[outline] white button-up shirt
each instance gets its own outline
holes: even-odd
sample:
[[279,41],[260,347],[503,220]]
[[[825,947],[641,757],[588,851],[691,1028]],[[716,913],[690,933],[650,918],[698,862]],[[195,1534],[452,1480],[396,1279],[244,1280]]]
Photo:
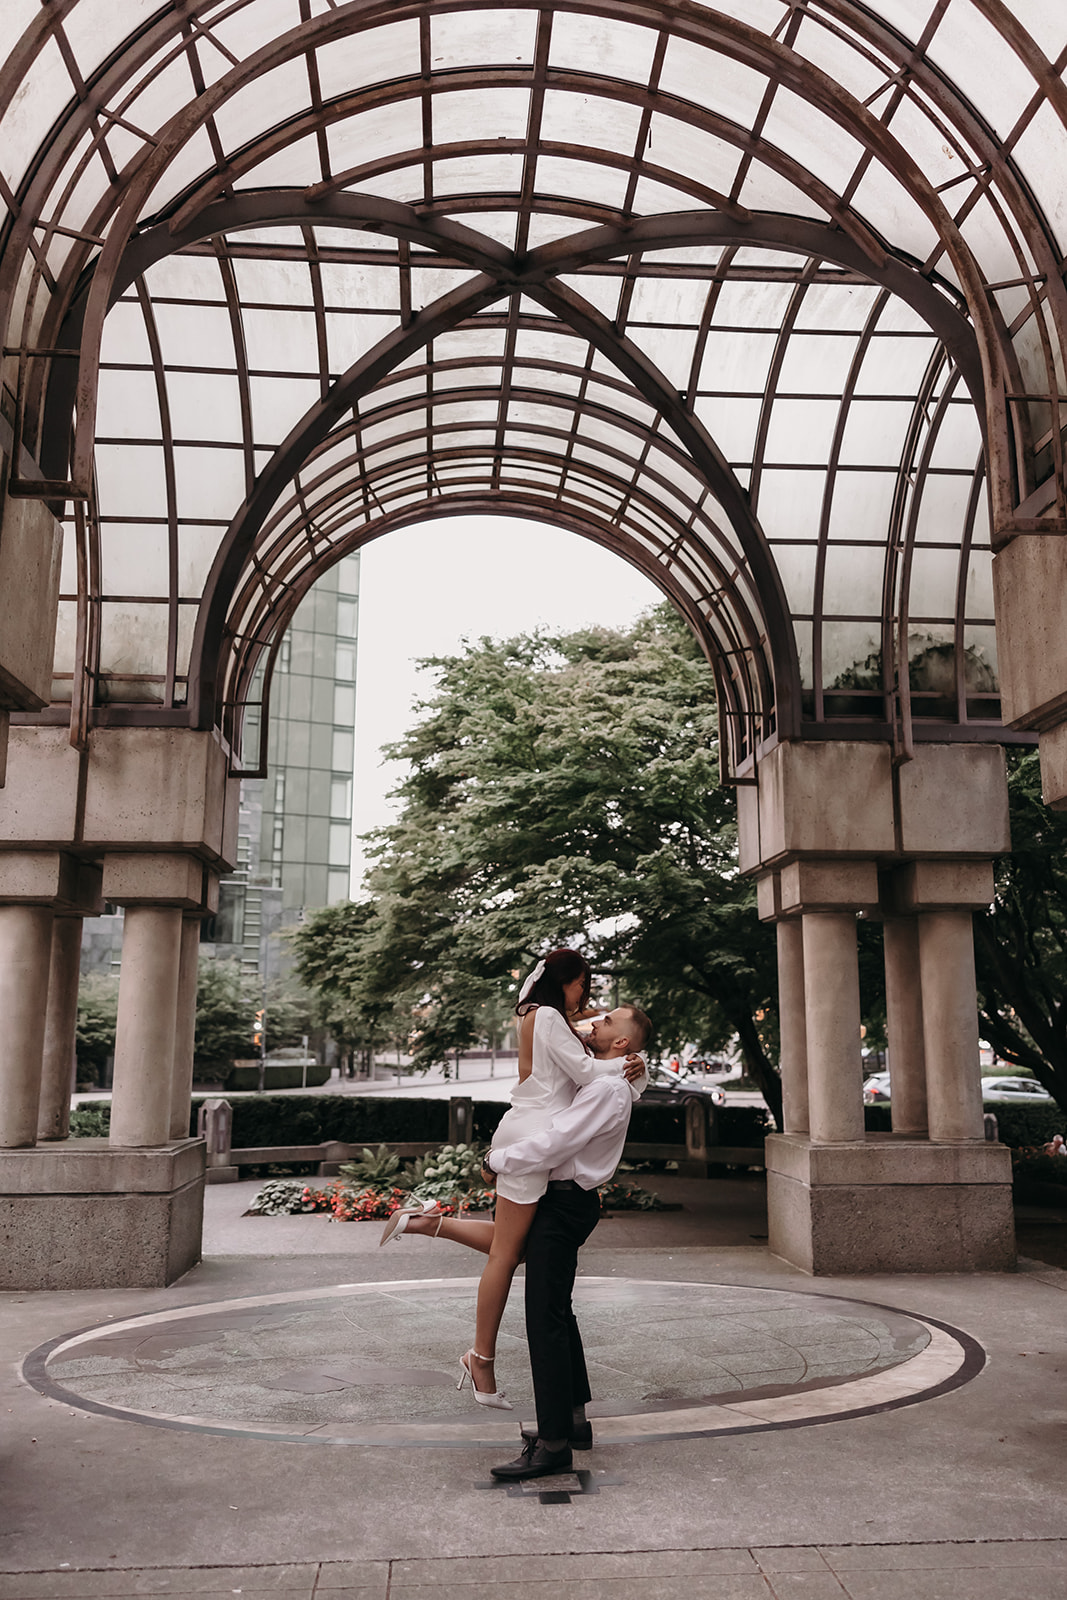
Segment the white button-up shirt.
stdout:
[[496,1174],[522,1174],[549,1169],[550,1180],[574,1180],[583,1190],[591,1190],[611,1179],[621,1158],[633,1105],[647,1081],[647,1076],[631,1086],[619,1072],[599,1076],[579,1090],[569,1108],[554,1114],[550,1125],[543,1131],[489,1152],[487,1164]]

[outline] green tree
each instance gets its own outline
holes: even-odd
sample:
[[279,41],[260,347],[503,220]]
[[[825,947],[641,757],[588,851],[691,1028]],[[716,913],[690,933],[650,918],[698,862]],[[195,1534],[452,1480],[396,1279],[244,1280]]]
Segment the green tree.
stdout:
[[272,980],[264,997],[261,981],[257,974],[243,972],[236,961],[202,957],[198,968],[197,1007],[194,1058],[197,1075],[206,1080],[224,1078],[235,1059],[250,1058],[259,1052],[253,1041],[256,1013],[266,1005],[266,1040],[268,1051],[299,1046],[304,1034],[310,1034],[319,1022],[319,1008],[313,996],[285,980]]
[[260,1007],[258,982],[244,974],[235,961],[201,958],[198,973],[194,1060],[197,1077],[207,1079],[225,1077],[235,1059],[251,1055],[255,1011]]
[[661,1049],[689,1042],[713,1050],[737,1032],[745,1060],[777,1117],[781,1088],[762,1029],[775,1003],[775,940],[755,916],[755,889],[737,876],[735,802],[719,783],[713,678],[690,633],[669,607],[661,607],[625,633],[593,627],[564,637],[530,636],[499,642],[483,639],[455,656],[431,661],[439,679],[415,726],[389,753],[408,762],[399,821],[376,834],[368,902],[313,918],[296,936],[299,970],[307,982],[327,985],[366,1017],[391,1004],[420,1009],[422,1028],[415,1059],[423,1064],[475,1042],[482,1008],[514,1003],[516,970],[525,970],[549,944],[576,943],[587,952],[596,971],[651,1011]]
[[118,1002],[118,977],[111,974],[92,973],[82,978],[79,989],[76,1046],[79,1078],[84,1082],[90,1081],[101,1082],[108,1057],[114,1053]]
[[1009,751],[1008,782],[1013,853],[997,864],[995,902],[990,912],[974,917],[980,1020],[983,1035],[1004,1059],[1029,1070],[1067,1112],[1067,814],[1053,811],[1042,803],[1039,757],[1037,750]]
[[370,902],[339,901],[311,915],[290,937],[296,972],[320,998],[323,1023],[344,1050],[357,1052],[368,1062],[372,1053],[400,1045],[405,1049],[414,1024],[413,1012],[414,996],[403,993],[402,976],[395,967],[385,967],[383,951],[375,937],[378,931],[374,905]]

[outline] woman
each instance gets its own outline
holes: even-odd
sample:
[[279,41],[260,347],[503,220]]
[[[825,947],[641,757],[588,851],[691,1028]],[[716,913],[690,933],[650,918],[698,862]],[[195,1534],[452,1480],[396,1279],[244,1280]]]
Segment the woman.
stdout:
[[[597,1063],[574,1030],[573,1023],[596,1013],[587,1011],[591,976],[589,965],[577,951],[562,949],[551,952],[536,966],[523,985],[516,1008],[519,1023],[519,1080],[492,1142],[494,1149],[545,1129],[555,1112],[568,1107],[579,1087],[604,1070],[619,1070],[619,1062]],[[382,1233],[382,1245],[406,1231],[451,1239],[489,1255],[479,1286],[474,1347],[461,1357],[460,1389],[469,1381],[477,1403],[502,1409],[513,1409],[495,1383],[495,1342],[516,1267],[521,1260],[538,1201],[547,1189],[548,1171],[517,1177],[499,1176],[494,1221],[435,1217],[432,1201],[421,1211],[394,1212]]]

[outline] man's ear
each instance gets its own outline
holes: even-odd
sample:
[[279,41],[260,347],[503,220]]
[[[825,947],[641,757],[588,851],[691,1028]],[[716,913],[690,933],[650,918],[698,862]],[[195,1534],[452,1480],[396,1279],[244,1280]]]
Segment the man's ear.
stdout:
[[617,1050],[621,1050],[627,1054],[632,1053],[630,1037],[627,1035],[618,1035],[614,1041],[614,1045]]

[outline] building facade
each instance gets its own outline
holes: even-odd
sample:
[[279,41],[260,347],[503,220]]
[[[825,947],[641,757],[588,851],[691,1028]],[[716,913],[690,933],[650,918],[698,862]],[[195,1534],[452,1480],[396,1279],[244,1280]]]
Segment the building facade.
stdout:
[[[286,967],[284,943],[275,936],[284,928],[298,924],[310,912],[349,896],[360,558],[357,551],[329,570],[313,587],[299,607],[279,650],[270,699],[267,776],[241,780],[235,871],[220,881],[218,912],[204,922],[201,949],[269,979],[281,975]],[[83,921],[82,971],[119,972],[123,921],[120,910],[108,910],[104,915]],[[250,713],[249,739],[258,738],[258,707]]]

